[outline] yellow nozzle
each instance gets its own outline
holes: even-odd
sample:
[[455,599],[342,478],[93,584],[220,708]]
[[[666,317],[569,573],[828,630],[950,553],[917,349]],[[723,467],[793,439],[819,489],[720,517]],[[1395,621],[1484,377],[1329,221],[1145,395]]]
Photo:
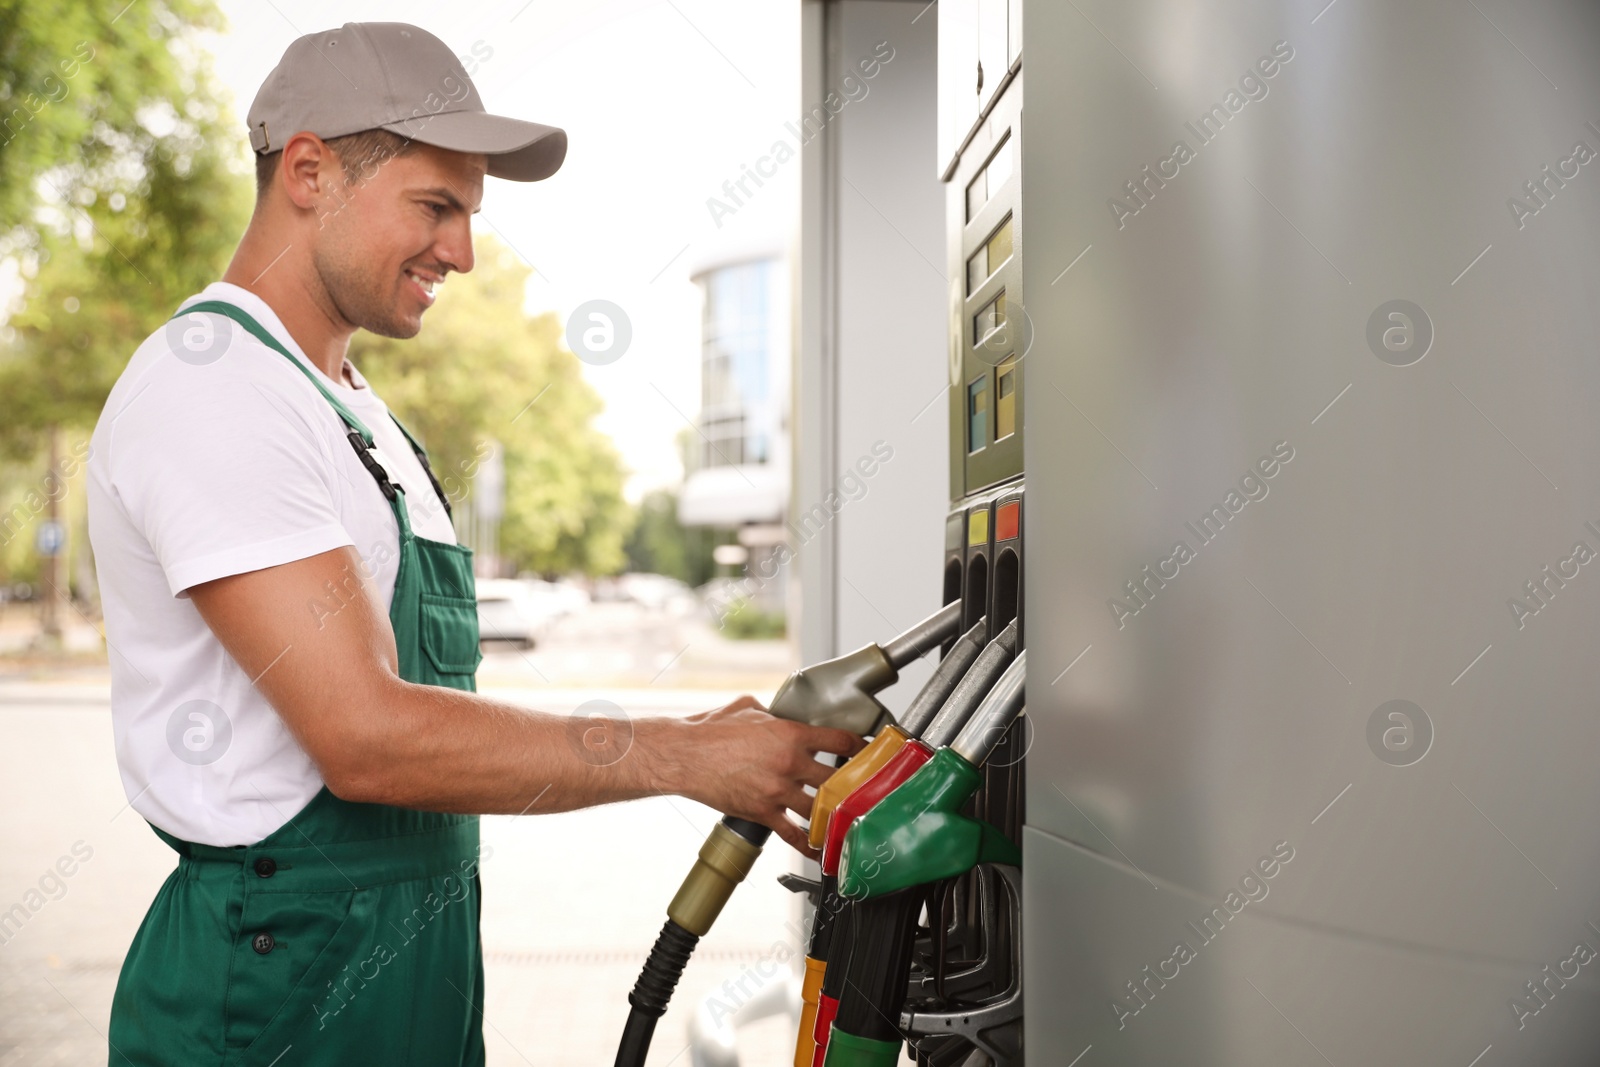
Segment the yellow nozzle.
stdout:
[[909,740],[908,735],[897,726],[889,725],[881,729],[865,747],[831,775],[819,789],[815,798],[810,818],[808,836],[811,847],[820,850],[825,842],[829,818],[839,803],[879,771]]
[[762,850],[719,822],[712,830],[699,852],[697,860],[669,905],[668,916],[682,928],[698,936],[707,934],[735,887],[746,877]]
[[812,1067],[815,1054],[815,1041],[814,1032],[821,989],[827,963],[807,956],[805,963],[805,972],[802,990],[802,1006],[793,1067]]

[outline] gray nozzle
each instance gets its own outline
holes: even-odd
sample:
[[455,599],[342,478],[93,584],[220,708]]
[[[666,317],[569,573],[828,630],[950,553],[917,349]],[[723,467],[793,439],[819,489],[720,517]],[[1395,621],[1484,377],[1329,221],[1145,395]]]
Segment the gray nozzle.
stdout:
[[970,720],[950,746],[951,750],[975,767],[980,767],[1024,708],[1026,651],[1020,652],[992,688]]
[[839,728],[861,735],[871,732],[888,713],[874,695],[895,681],[898,676],[877,644],[870,644],[851,653],[801,669],[790,675],[774,696],[768,709],[773,716],[812,725]]
[[940,662],[932,675],[900,717],[901,728],[911,737],[919,737],[932,721],[984,648],[983,635],[986,629],[986,619],[981,619],[960,638]]
[[985,647],[957,685],[938,713],[922,733],[921,740],[930,748],[935,750],[951,743],[980,704],[1016,654],[1019,637],[1017,621],[1013,621]]
[[881,646],[886,657],[894,668],[898,670],[919,658],[930,649],[947,641],[958,633],[962,611],[960,601],[950,603],[903,633]]

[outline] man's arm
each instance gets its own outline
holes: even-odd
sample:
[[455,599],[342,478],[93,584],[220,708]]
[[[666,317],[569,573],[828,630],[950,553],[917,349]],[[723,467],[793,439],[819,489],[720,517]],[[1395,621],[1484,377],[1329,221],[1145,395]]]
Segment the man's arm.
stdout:
[[[569,718],[527,710],[463,691],[409,683],[400,679],[393,631],[354,549],[347,546],[295,562],[207,582],[188,589],[192,601],[219,640],[266,697],[316,764],[330,790],[342,799],[446,812],[487,813],[553,812],[665,793],[686,796],[724,812],[769,826],[796,849],[811,855],[803,830],[785,816],[785,809],[807,817],[812,800],[802,786],[819,786],[832,771],[812,758],[817,753],[853,754],[862,742],[849,732],[774,719],[749,696],[716,710],[685,718],[635,718],[631,748],[616,762],[597,767],[571,739]],[[326,589],[350,589],[355,579],[366,590],[328,614]]]

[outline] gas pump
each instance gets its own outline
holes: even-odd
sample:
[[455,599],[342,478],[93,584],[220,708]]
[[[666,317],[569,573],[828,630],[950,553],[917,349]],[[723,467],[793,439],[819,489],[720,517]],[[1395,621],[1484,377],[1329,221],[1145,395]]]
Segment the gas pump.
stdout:
[[[957,737],[904,783],[858,819],[848,831],[839,864],[840,893],[852,902],[849,944],[833,965],[847,971],[837,1012],[826,1048],[826,1067],[891,1067],[900,1059],[902,1013],[907,997],[918,919],[934,883],[970,872],[982,864],[1004,864],[1014,872],[1021,858],[1018,846],[986,823],[960,812],[984,781],[980,769],[1022,711],[1027,657],[1024,651],[1006,669]],[[1014,957],[1008,991],[999,999],[1014,1017],[1020,1015],[1019,952]],[[981,1005],[998,1022],[1004,1021],[993,1000]],[[987,1049],[996,1059],[1012,1050],[991,1047]],[[942,1013],[938,1021],[952,1023],[956,1013]],[[1012,878],[1011,901],[1018,900]]]
[[[699,939],[708,932],[732,893],[753,866],[771,830],[766,826],[728,815],[715,826],[700,850],[698,858],[668,906],[668,917],[629,997],[631,1008],[615,1061],[616,1067],[642,1067],[657,1020],[664,1014],[674,989]],[[899,679],[899,670],[957,635],[961,624],[961,607],[953,602],[883,645],[871,644],[846,655],[801,669],[790,676],[775,694],[768,711],[777,717],[865,734],[882,725],[878,736],[889,735],[869,756],[870,745],[851,760],[883,761],[893,754],[895,737],[905,738],[904,732],[885,722],[891,717],[875,695]]]

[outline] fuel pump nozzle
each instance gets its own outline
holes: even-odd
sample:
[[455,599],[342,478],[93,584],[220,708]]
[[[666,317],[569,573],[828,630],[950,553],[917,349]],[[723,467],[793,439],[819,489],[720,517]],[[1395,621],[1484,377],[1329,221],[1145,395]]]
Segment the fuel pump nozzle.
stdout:
[[[656,1021],[664,1012],[698,939],[708,932],[732,893],[754,865],[771,830],[763,825],[728,815],[716,825],[701,848],[697,860],[668,906],[668,918],[629,998],[631,1009],[615,1061],[616,1067],[642,1067]],[[768,709],[775,717],[865,734],[882,725],[881,735],[889,733],[891,716],[875,695],[898,680],[900,669],[957,634],[961,619],[961,602],[951,603],[884,644],[870,644],[851,653],[801,669],[790,675],[774,696]]]
[[806,667],[790,675],[775,694],[768,710],[775,716],[812,725],[841,728],[860,735],[867,734],[890,715],[874,695],[897,681],[899,670],[958,633],[962,606],[955,601],[883,645],[870,644],[843,656]]

